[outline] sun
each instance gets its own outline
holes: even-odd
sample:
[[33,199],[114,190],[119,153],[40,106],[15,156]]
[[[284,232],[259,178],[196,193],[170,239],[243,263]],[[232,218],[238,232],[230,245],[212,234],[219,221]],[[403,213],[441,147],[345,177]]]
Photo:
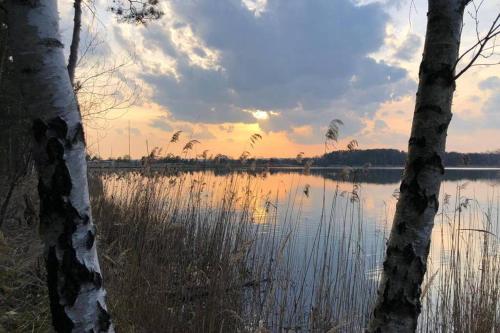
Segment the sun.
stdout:
[[269,119],[269,113],[265,111],[259,110],[254,110],[256,111],[252,111],[252,114],[255,119],[260,120],[265,120]]

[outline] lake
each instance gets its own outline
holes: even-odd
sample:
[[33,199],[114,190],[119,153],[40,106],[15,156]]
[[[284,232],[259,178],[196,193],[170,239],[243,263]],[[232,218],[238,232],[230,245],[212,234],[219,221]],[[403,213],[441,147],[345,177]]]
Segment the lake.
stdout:
[[[165,198],[170,201],[173,195],[187,203],[198,200],[200,209],[216,211],[231,197],[234,201],[235,213],[231,221],[243,220],[237,211],[252,215],[248,217],[256,236],[249,251],[249,268],[266,286],[248,291],[247,318],[262,318],[266,312],[266,326],[285,331],[299,331],[310,324],[314,317],[324,317],[330,328],[333,320],[345,332],[358,330],[366,323],[376,291],[377,281],[397,199],[402,168],[370,168],[366,169],[314,168],[306,171],[295,168],[271,168],[264,171],[241,171],[220,170],[167,172],[156,177],[154,181],[160,191],[166,191]],[[420,326],[433,331],[443,327],[442,318],[453,315],[443,297],[447,299],[469,297],[478,277],[484,270],[484,258],[498,255],[500,183],[500,168],[448,168],[441,189],[439,210],[435,220],[426,280],[424,284],[424,306]],[[112,177],[112,186],[108,187],[109,195],[116,195],[124,184],[124,177]],[[137,172],[133,177],[140,180],[144,176]],[[450,291],[453,285],[458,290]]]

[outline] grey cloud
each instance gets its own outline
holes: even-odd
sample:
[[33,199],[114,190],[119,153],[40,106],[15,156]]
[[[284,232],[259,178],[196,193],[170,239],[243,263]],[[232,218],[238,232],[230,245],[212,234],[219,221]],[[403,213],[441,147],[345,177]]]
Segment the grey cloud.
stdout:
[[[237,0],[205,0],[189,1],[173,0],[172,5],[178,17],[186,22],[208,47],[219,51],[221,70],[206,70],[189,64],[185,56],[176,52],[168,34],[161,31],[159,27],[146,29],[145,35],[151,44],[176,57],[180,81],[168,76],[143,74],[142,78],[154,89],[154,101],[167,107],[175,119],[209,123],[226,122],[254,122],[252,115],[242,109],[260,109],[280,112],[280,116],[272,117],[261,125],[267,130],[288,130],[293,126],[310,125],[317,129],[333,118],[343,119],[346,123],[346,133],[354,133],[362,127],[361,117],[372,116],[381,102],[407,94],[415,89],[415,82],[409,79],[404,69],[371,59],[368,55],[384,44],[385,28],[388,17],[379,3],[359,7],[348,0],[335,1],[325,0],[269,0],[265,11],[257,17]],[[195,51],[202,57],[205,52],[200,49]]]
[[499,89],[500,87],[500,78],[496,76],[492,76],[484,80],[479,83],[479,87],[484,90],[492,90]]
[[416,54],[416,53],[420,48],[422,42],[420,36],[419,36],[415,34],[409,34],[405,40],[402,44],[397,50],[394,57],[404,60],[408,61],[412,59]]
[[143,35],[144,39],[143,40],[144,46],[147,48],[159,48],[167,55],[172,57],[176,57],[180,56],[179,53],[173,44],[170,38],[169,34],[161,25],[155,24],[151,24],[144,30]]
[[[473,129],[483,128],[494,129],[500,127],[500,90],[493,92],[481,107],[481,116],[472,118],[464,118],[460,113],[454,114],[452,121],[450,124],[451,133],[460,133],[460,135],[465,135]],[[467,109],[464,113],[469,113]]]
[[483,126],[490,128],[498,128],[500,125],[500,90],[495,91],[485,103],[482,109],[483,121]]
[[[115,131],[118,135],[122,136],[124,135],[128,135],[128,128],[116,128]],[[131,127],[130,130],[131,135],[140,135],[141,133],[141,131],[137,128]]]
[[375,125],[374,129],[377,131],[381,131],[387,129],[388,127],[387,123],[384,121],[379,119],[375,121]]
[[229,133],[229,134],[234,132],[234,127],[235,129],[234,125],[219,125],[219,129],[222,131],[224,131],[228,133]]
[[156,128],[166,132],[171,132],[172,130],[172,128],[168,122],[162,117],[161,117],[151,121],[149,124],[150,127]]

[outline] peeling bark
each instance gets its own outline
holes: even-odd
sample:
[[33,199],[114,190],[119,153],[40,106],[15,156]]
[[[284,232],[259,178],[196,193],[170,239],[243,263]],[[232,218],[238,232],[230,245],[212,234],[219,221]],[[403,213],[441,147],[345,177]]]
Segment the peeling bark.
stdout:
[[418,317],[421,311],[421,286],[426,270],[434,219],[437,210],[440,186],[444,172],[443,160],[448,126],[452,117],[451,109],[453,93],[455,88],[454,75],[454,66],[458,57],[464,8],[468,1],[461,0],[428,0],[428,19],[424,51],[419,74],[419,83],[410,139],[408,147],[408,158],[400,188],[400,194],[389,240],[375,307],[367,332],[414,332],[417,327]]
[[30,114],[38,115],[33,124],[33,153],[39,177],[38,191],[40,198],[40,233],[45,245],[45,255],[50,303],[54,329],[59,332],[114,332],[107,309],[95,241],[95,227],[92,221],[88,190],[84,135],[77,104],[64,59],[59,33],[57,0],[9,0],[7,4],[9,15],[9,40],[24,102]]

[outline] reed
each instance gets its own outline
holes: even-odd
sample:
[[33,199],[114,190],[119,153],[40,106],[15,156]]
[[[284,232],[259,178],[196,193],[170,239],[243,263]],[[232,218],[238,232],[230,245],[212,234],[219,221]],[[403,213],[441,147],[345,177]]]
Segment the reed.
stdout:
[[[119,332],[361,332],[369,319],[393,209],[387,205],[385,215],[374,229],[364,216],[362,186],[354,182],[350,191],[341,191],[339,186],[323,186],[321,209],[318,223],[307,224],[304,211],[307,201],[313,199],[305,176],[297,174],[286,187],[266,194],[261,187],[268,174],[264,172],[235,172],[220,178],[210,171],[202,172],[153,171],[146,169],[134,172],[91,170],[89,177],[93,214],[99,230],[98,246],[113,320]],[[465,185],[460,185],[453,197],[444,194],[436,222],[429,265],[422,292],[423,305],[418,332],[500,332],[500,310],[498,306],[500,276],[499,241],[499,196],[496,188],[492,187],[490,198],[484,208],[475,200],[464,196]],[[4,225],[5,239],[0,239],[0,290],[7,296],[0,299],[0,330],[49,332],[50,324],[42,261],[37,253],[42,253],[34,227],[11,221]],[[303,237],[304,229],[312,237]]]
[[499,215],[499,195],[493,187],[486,207],[481,207],[475,198],[467,198],[463,194],[466,184],[457,186],[454,200],[450,200],[452,196],[444,195],[437,226],[440,244],[432,249],[441,253],[437,262],[432,263],[426,277],[425,287],[423,291],[424,311],[420,321],[420,331],[425,332],[500,332],[500,309],[499,305],[500,287],[500,260],[498,231],[500,230]]

